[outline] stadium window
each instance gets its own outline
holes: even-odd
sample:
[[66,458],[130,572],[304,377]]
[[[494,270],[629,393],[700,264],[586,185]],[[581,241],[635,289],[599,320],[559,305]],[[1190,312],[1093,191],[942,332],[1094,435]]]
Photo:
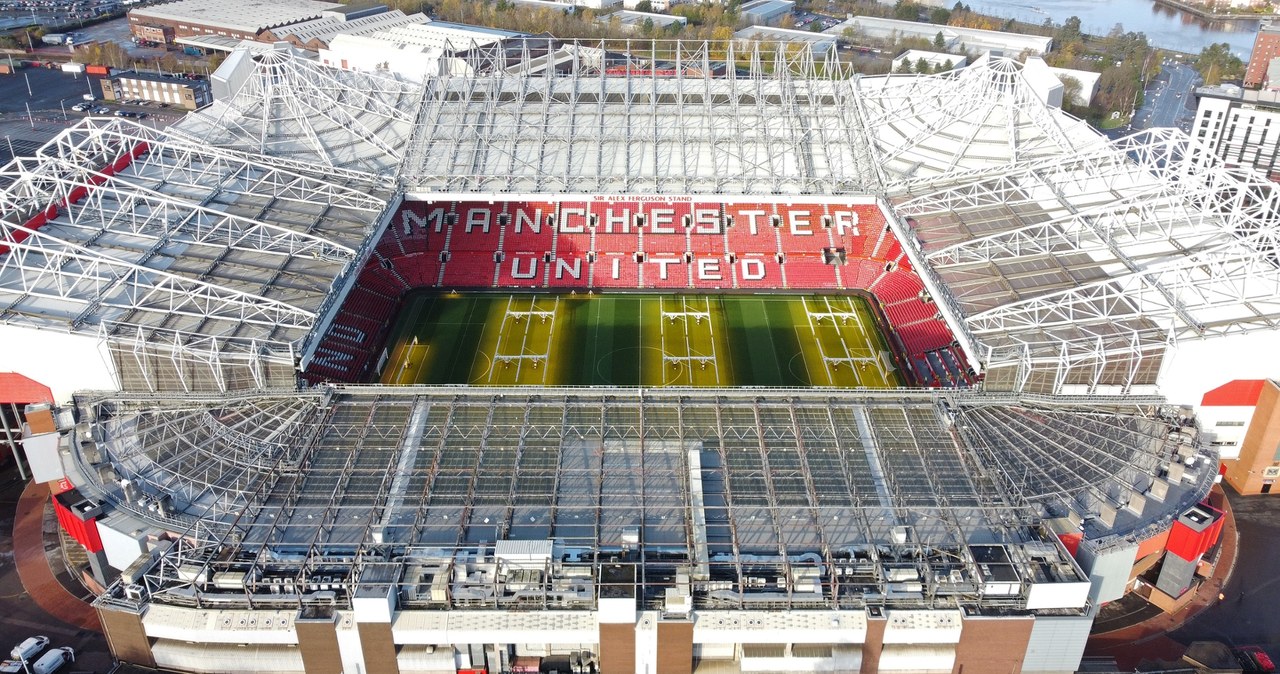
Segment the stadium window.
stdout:
[[693,216],[686,213],[680,217],[680,222],[684,224],[684,228],[688,229],[693,226]]
[[781,219],[779,215],[775,214],[770,216],[770,221],[773,227],[778,228],[781,226]]
[[504,227],[509,224],[510,216],[505,213],[500,213],[498,216],[498,226]]
[[588,226],[594,229],[597,225],[599,216],[595,213],[593,213],[588,216]]
[[822,227],[826,229],[830,229],[832,220],[830,215],[823,215],[821,219]]
[[730,228],[734,226],[734,217],[731,215],[724,215],[724,224],[726,228]]
[[641,213],[637,213],[634,218],[635,226],[639,228],[643,227],[645,223],[645,216]]

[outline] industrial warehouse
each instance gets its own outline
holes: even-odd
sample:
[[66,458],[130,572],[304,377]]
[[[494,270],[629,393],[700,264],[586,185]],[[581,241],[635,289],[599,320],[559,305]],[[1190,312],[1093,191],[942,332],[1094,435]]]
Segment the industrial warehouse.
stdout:
[[[38,481],[64,480],[58,515],[107,589],[95,603],[116,658],[184,671],[357,672],[1071,672],[1077,668],[1097,607],[1132,588],[1131,573],[1161,563],[1147,590],[1175,603],[1197,584],[1223,515],[1206,502],[1219,462],[1190,415],[1157,396],[1165,353],[1180,342],[1271,328],[1279,315],[1275,185],[1223,165],[1174,129],[1109,141],[1054,107],[1046,82],[1013,61],[989,56],[944,75],[859,77],[812,53],[754,45],[639,42],[564,46],[568,67],[535,71],[531,54],[478,52],[465,70],[414,81],[317,65],[286,48],[234,52],[211,79],[215,101],[164,132],[125,120],[87,119],[4,169],[0,309],[4,330],[56,329],[102,358],[46,380],[56,390],[78,390],[77,378],[114,381],[114,390],[79,391],[68,405],[28,409],[25,449]],[[449,309],[450,302],[489,307],[481,316]],[[440,305],[428,319],[407,308]]]

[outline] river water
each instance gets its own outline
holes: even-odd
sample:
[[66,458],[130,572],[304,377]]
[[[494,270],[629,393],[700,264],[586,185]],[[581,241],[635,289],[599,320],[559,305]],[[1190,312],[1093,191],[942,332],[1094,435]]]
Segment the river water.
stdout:
[[1210,22],[1149,0],[967,0],[965,4],[978,12],[1040,24],[1048,17],[1058,24],[1073,15],[1081,19],[1083,31],[1088,34],[1105,35],[1119,22],[1126,31],[1143,32],[1154,46],[1198,54],[1202,48],[1211,44],[1225,42],[1231,45],[1232,52],[1246,61],[1259,26],[1259,21]]

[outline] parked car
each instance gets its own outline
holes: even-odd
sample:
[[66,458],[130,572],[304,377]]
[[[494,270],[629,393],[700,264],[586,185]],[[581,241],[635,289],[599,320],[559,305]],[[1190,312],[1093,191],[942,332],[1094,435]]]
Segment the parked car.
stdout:
[[92,114],[102,115],[106,115],[111,113],[110,109],[104,106],[99,106],[92,110]]
[[62,668],[65,664],[74,660],[74,650],[69,647],[63,647],[49,651],[31,666],[31,670],[32,674],[51,674]]
[[50,639],[46,636],[34,636],[26,639],[11,649],[10,656],[16,660],[26,661],[36,656],[49,645]]
[[1236,647],[1235,652],[1236,657],[1245,672],[1269,674],[1275,672],[1275,666],[1269,655],[1257,645]]

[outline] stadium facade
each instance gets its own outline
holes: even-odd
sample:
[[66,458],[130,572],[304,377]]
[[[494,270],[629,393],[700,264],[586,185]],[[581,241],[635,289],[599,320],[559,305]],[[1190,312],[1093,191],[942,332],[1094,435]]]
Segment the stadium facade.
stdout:
[[[765,46],[638,43],[573,47],[574,68],[554,73],[494,60],[419,83],[322,67],[284,50],[233,53],[214,77],[216,103],[163,132],[122,120],[87,119],[4,169],[0,318],[7,326],[65,331],[106,344],[116,392],[83,392],[56,413],[58,431],[27,443],[76,488],[63,499],[96,532],[87,547],[121,575],[96,602],[114,653],[125,660],[195,671],[663,671],[1074,671],[1097,606],[1124,593],[1132,566],[1204,499],[1217,474],[1217,454],[1198,440],[1194,422],[1155,395],[1165,349],[1181,340],[1272,329],[1280,312],[1276,185],[1223,164],[1181,132],[1157,129],[1112,142],[1043,102],[1014,61],[988,58],[942,76],[855,77],[836,63]],[[403,293],[416,287],[592,291],[857,292],[873,297],[910,389],[491,388],[359,386],[384,364],[379,351]]]

